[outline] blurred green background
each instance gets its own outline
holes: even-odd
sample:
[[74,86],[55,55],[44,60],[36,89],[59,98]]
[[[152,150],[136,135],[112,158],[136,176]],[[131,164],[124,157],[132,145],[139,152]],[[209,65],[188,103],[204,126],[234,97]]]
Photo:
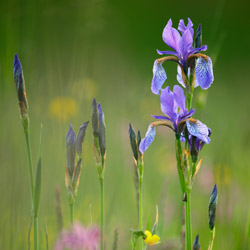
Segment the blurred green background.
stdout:
[[[107,249],[111,249],[114,228],[119,230],[118,249],[129,249],[129,228],[137,228],[137,213],[133,161],[128,136],[128,126],[129,122],[144,135],[150,122],[154,120],[150,114],[161,114],[159,96],[152,94],[150,89],[153,61],[160,56],[156,53],[156,49],[164,50],[168,49],[161,38],[162,30],[171,17],[176,28],[180,19],[190,17],[194,24],[195,30],[200,22],[203,28],[203,43],[208,45],[207,54],[211,57],[214,63],[215,82],[206,93],[196,89],[194,104],[196,111],[195,117],[207,124],[213,131],[211,145],[205,146],[201,154],[203,164],[193,187],[192,198],[193,239],[199,232],[202,249],[206,249],[209,241],[208,218],[208,206],[209,196],[214,184],[218,185],[219,198],[214,249],[245,249],[245,237],[250,201],[250,169],[249,158],[250,150],[249,77],[250,35],[249,2],[245,0],[193,1],[163,1],[65,0],[10,0],[0,2],[0,96],[1,100],[0,111],[0,188],[1,192],[0,213],[0,249],[27,249],[28,228],[30,221],[30,197],[26,149],[22,126],[19,116],[13,73],[13,66],[14,53],[18,53],[23,67],[30,110],[32,155],[34,164],[38,155],[40,123],[43,123],[42,186],[40,209],[40,232],[41,249],[45,249],[45,241],[43,224],[47,224],[50,248],[53,249],[55,241],[58,235],[55,205],[55,191],[57,186],[61,188],[64,220],[64,227],[69,228],[67,194],[64,182],[64,171],[66,164],[65,138],[70,122],[76,131],[83,122],[91,119],[91,103],[94,96],[101,102],[105,113],[107,141],[107,157],[105,177],[105,233]],[[160,214],[160,225],[159,232],[163,243],[154,249],[164,249],[163,244],[174,244],[179,241],[181,226],[181,196],[175,164],[174,137],[173,133],[165,128],[159,128],[155,142],[145,154],[144,210],[145,214],[144,224],[153,223],[155,212],[155,204],[159,204]],[[84,164],[75,207],[76,218],[85,225],[89,224],[88,209],[91,202],[94,223],[99,223],[99,184],[92,149],[92,133],[89,125],[84,144]],[[168,79],[166,83],[172,87],[176,82],[176,65],[170,62],[165,64],[167,68]]]

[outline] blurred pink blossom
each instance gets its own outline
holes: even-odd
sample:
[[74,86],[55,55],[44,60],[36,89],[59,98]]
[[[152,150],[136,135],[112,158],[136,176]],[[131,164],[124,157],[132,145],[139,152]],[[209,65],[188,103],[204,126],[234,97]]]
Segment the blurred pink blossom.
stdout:
[[76,222],[71,228],[70,230],[66,230],[60,233],[60,235],[55,245],[55,250],[98,250],[99,248],[99,237],[100,239],[99,229],[96,227],[90,227],[84,228],[80,223]]

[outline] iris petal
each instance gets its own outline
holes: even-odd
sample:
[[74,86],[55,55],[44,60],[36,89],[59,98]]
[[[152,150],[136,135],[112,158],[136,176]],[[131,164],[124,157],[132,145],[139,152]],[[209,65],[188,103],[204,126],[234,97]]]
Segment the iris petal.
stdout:
[[188,131],[191,135],[196,137],[203,141],[207,144],[209,144],[210,140],[209,135],[209,131],[207,126],[198,120],[195,120],[195,122],[188,120],[186,123]]
[[153,141],[155,137],[156,131],[156,127],[151,127],[153,126],[149,125],[148,130],[147,130],[145,138],[143,138],[139,146],[139,149],[142,154],[144,154],[144,153],[151,144]]
[[203,58],[198,58],[195,71],[196,79],[195,81],[198,82],[195,84],[201,85],[199,86],[203,89],[206,89],[210,87],[210,86],[214,80],[213,70],[212,66],[212,62],[209,56],[207,61]]
[[161,63],[158,63],[158,60],[155,60],[153,68],[153,77],[151,87],[152,92],[155,94],[159,95],[161,88],[167,78],[166,72],[165,71]]

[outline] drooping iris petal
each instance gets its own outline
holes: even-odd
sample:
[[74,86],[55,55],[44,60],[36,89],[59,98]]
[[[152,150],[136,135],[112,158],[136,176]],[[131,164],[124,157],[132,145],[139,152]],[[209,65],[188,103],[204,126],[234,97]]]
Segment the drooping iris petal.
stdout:
[[178,45],[181,38],[181,37],[178,31],[174,28],[172,28],[172,21],[170,18],[169,20],[163,31],[162,37],[164,42],[170,47],[176,51],[178,51]]
[[176,102],[178,107],[183,111],[185,110],[185,105],[186,97],[185,97],[183,89],[179,86],[178,85],[174,85],[173,91],[174,95],[175,102]]
[[206,89],[210,87],[214,80],[213,70],[212,66],[212,62],[209,56],[207,61],[203,58],[198,58],[195,71],[196,79],[197,83],[199,84],[202,89]]
[[167,78],[167,76],[165,71],[162,65],[162,63],[158,63],[158,60],[155,60],[153,68],[153,77],[151,87],[151,89],[153,93],[159,95],[161,88]]
[[178,64],[177,69],[177,80],[185,89],[186,87],[184,81],[183,83],[182,75],[182,71],[180,66]]
[[198,138],[202,141],[203,141],[207,144],[209,144],[210,140],[209,135],[209,131],[207,126],[198,120],[193,121],[187,120],[186,125],[187,125],[187,129],[190,135],[194,136]]
[[153,141],[155,137],[156,131],[156,127],[151,127],[153,126],[149,125],[148,130],[147,130],[145,138],[144,137],[140,143],[139,148],[139,149],[142,154],[144,154],[144,153],[149,146],[150,146]]

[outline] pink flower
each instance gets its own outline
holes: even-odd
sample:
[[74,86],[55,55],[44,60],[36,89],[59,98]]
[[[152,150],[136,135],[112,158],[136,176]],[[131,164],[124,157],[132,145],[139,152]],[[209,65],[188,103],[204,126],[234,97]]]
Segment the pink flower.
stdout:
[[70,230],[66,230],[60,233],[60,235],[55,245],[55,250],[98,250],[99,248],[99,237],[100,239],[99,229],[96,227],[90,227],[84,228],[80,223],[76,222],[71,228]]

